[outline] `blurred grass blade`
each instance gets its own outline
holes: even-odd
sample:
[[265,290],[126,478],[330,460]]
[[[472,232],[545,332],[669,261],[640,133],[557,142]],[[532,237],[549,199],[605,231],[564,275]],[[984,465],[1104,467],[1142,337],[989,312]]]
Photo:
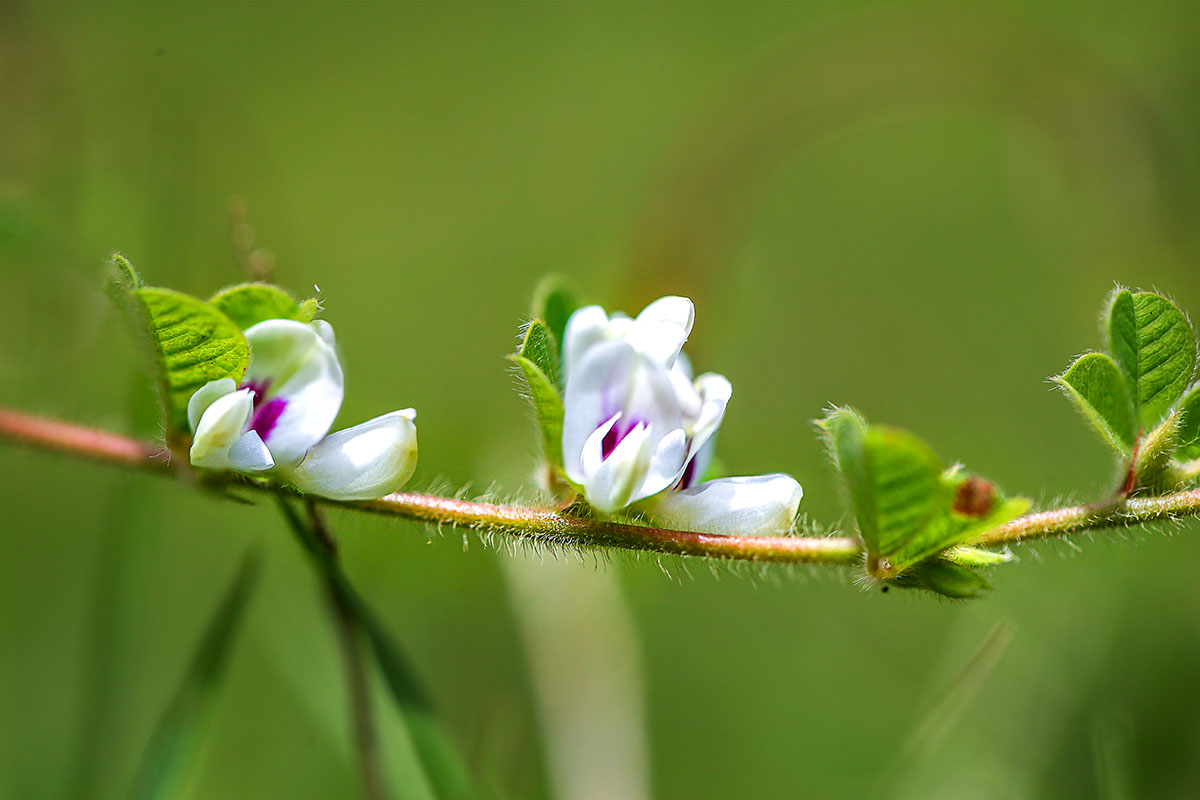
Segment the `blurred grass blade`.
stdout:
[[435,710],[415,671],[400,647],[346,577],[330,542],[323,542],[319,535],[286,499],[279,498],[278,504],[297,539],[313,559],[335,600],[349,610],[365,634],[393,702],[405,724],[428,786],[437,800],[466,800],[475,796],[465,764],[437,719]]
[[1132,788],[1131,773],[1131,737],[1128,725],[1108,714],[1097,714],[1091,724],[1091,736],[1097,792],[1099,800],[1132,800],[1135,794]]
[[155,800],[173,795],[179,787],[199,743],[212,706],[211,701],[223,675],[230,654],[261,571],[261,555],[253,549],[244,558],[235,577],[210,621],[173,698],[158,720],[136,771],[129,796],[138,800]]
[[935,753],[998,664],[1015,637],[1015,626],[1011,621],[1003,620],[995,625],[937,702],[933,704],[920,724],[916,727],[905,748],[901,763],[911,763],[935,757]]
[[85,656],[83,662],[83,695],[76,751],[71,796],[81,797],[97,794],[103,763],[111,754],[104,743],[112,741],[104,735],[114,713],[115,699],[112,688],[119,669],[117,647],[122,607],[120,590],[124,584],[131,534],[129,507],[136,495],[126,482],[121,482],[111,494],[100,530],[99,550],[86,627]]
[[434,708],[402,650],[362,600],[355,595],[358,612],[363,622],[371,648],[393,700],[405,720],[417,756],[425,772],[429,786],[439,800],[464,800],[473,797],[470,779],[464,763],[438,722]]

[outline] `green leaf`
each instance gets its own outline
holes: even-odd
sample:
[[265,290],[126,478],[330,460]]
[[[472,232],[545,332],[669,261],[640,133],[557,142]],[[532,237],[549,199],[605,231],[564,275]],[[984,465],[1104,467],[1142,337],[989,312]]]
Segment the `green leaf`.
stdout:
[[169,430],[187,431],[187,405],[192,395],[208,382],[224,378],[240,382],[249,363],[249,347],[238,326],[224,314],[206,303],[188,295],[168,289],[147,287],[133,291],[144,307],[158,358],[160,387]]
[[577,297],[564,278],[556,275],[549,275],[542,280],[535,291],[532,310],[533,318],[543,320],[558,347],[562,347],[567,322],[571,314],[580,306]]
[[523,378],[542,433],[545,458],[555,468],[562,467],[563,404],[558,385],[558,353],[551,333],[540,320],[534,320],[529,326],[519,351],[507,357],[518,366]]
[[1183,460],[1191,460],[1200,458],[1200,385],[1192,387],[1181,403],[1182,418],[1177,437],[1178,446],[1177,453],[1178,457]]
[[133,293],[144,286],[141,276],[129,260],[122,254],[118,252],[112,255],[107,262],[108,268],[106,292],[125,320],[131,324],[143,338],[146,331],[146,318],[141,303],[136,300]]
[[532,403],[543,438],[544,455],[548,462],[556,467],[562,467],[562,439],[564,411],[562,401],[557,389],[547,376],[531,360],[516,354],[507,357],[519,367],[529,393],[528,397]]
[[158,720],[136,771],[129,796],[138,800],[154,800],[175,795],[196,751],[212,707],[212,698],[222,676],[261,570],[261,559],[255,550],[244,557],[238,572],[209,623],[170,702]]
[[539,319],[534,319],[527,327],[517,354],[533,362],[546,376],[556,388],[561,386],[559,346],[547,324]]
[[1052,379],[1064,392],[1107,443],[1120,455],[1127,455],[1131,452],[1136,434],[1135,412],[1126,379],[1115,361],[1108,355],[1101,353],[1088,353],[1076,359],[1063,374]]
[[1174,409],[1164,421],[1143,437],[1140,442],[1134,467],[1134,475],[1138,487],[1164,491],[1169,488],[1165,473],[1176,451],[1183,414],[1182,409]]
[[866,420],[854,409],[834,406],[817,424],[821,427],[829,455],[835,466],[841,473],[857,519],[859,533],[868,551],[879,551],[879,534],[873,482],[868,470],[864,446],[867,429]]
[[1110,352],[1128,379],[1133,401],[1137,405],[1140,425],[1147,429],[1158,423],[1189,386],[1195,368],[1196,348],[1193,330],[1182,312],[1170,301],[1158,294],[1147,292],[1132,293],[1122,289],[1114,295],[1109,307],[1108,326]]
[[907,588],[922,588],[952,599],[976,599],[984,596],[992,590],[990,583],[979,573],[969,567],[943,559],[938,558],[929,560],[919,565],[894,584]]
[[984,567],[993,566],[1014,561],[1015,557],[1007,551],[999,551],[962,545],[948,549],[942,554],[942,558],[957,564],[965,566]]
[[[1006,498],[988,482],[974,476],[948,481],[952,502],[947,514],[944,509],[928,528],[913,538],[889,559],[892,569],[901,571],[987,532],[1026,513],[1032,505],[1026,497]],[[984,493],[987,499],[976,503],[975,507],[963,507],[964,487],[977,497]],[[982,489],[972,487],[987,487]]]
[[311,299],[299,303],[286,291],[276,286],[263,283],[247,283],[226,288],[214,295],[208,302],[235,322],[241,330],[245,330],[260,322],[271,319],[286,319],[307,322],[312,320],[317,310],[317,300]]
[[110,258],[109,263],[112,267],[112,282],[121,290],[129,292],[142,288],[144,284],[141,276],[126,256],[116,251]]
[[144,306],[136,297],[135,292],[144,286],[141,276],[127,257],[117,251],[107,261],[108,270],[105,291],[122,317],[132,330],[138,347],[145,349],[143,354],[149,360],[157,357],[157,350],[151,341],[148,319]]
[[893,427],[869,426],[864,441],[864,451],[868,473],[873,487],[876,508],[874,524],[878,531],[878,540],[874,548],[867,542],[868,570],[882,575],[902,571],[908,564],[918,560],[912,552],[924,553],[932,548],[931,542],[944,538],[936,524],[950,505],[950,495],[941,479],[942,467],[939,458],[922,440],[908,432]]

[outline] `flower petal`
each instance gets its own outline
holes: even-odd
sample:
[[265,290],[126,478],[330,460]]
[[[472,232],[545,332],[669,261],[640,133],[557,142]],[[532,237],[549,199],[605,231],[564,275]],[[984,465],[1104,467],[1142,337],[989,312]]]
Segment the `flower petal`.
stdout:
[[701,402],[699,413],[692,425],[688,459],[693,458],[706,444],[717,430],[722,422],[728,402],[731,397],[732,389],[730,382],[723,376],[715,373],[705,373],[697,378],[694,385]]
[[650,516],[658,524],[684,529],[733,535],[776,535],[791,531],[803,492],[801,486],[789,475],[772,474],[758,476],[726,478],[706,482],[683,491],[665,493],[654,499],[649,510]]
[[216,400],[237,390],[237,385],[230,377],[208,382],[193,394],[188,403],[188,419],[190,429],[195,432],[203,414]]
[[251,430],[243,434],[231,449],[228,457],[232,468],[241,472],[260,472],[272,469],[275,463],[270,452],[256,431]]
[[621,340],[629,342],[636,350],[667,367],[674,363],[689,335],[694,321],[694,305],[689,299],[676,296],[667,296],[650,303],[634,320],[619,312],[609,315],[598,305],[586,306],[575,311],[568,320],[562,345],[563,376],[569,379],[586,354],[592,347],[608,341]]
[[686,364],[686,356],[681,352],[669,371],[669,377],[686,426],[693,424],[695,420],[699,418],[703,404],[703,400],[698,392],[690,370],[690,364]]
[[610,338],[609,319],[603,308],[597,305],[581,307],[573,312],[568,320],[564,333],[562,347],[562,365],[564,380],[568,378],[587,350],[599,343],[606,341]]
[[672,372],[679,372],[690,384],[693,380],[694,373],[690,358],[682,350],[677,356],[672,366]]
[[592,452],[602,447],[602,435],[593,437],[589,440],[586,459],[592,468],[588,472],[583,483],[585,497],[591,506],[604,513],[614,513],[628,506],[645,476],[651,460],[652,442],[648,428],[643,424],[638,424],[622,439],[607,457],[596,463]]
[[584,484],[588,477],[600,469],[605,459],[604,443],[611,429],[617,424],[621,417],[621,413],[616,413],[588,436],[581,450],[580,457],[573,463],[574,473],[568,468],[568,476],[577,483]]
[[618,342],[611,342],[590,350],[566,384],[564,395],[564,415],[563,454],[565,471],[573,482],[582,483],[584,479],[583,462],[584,446],[597,430],[608,421],[615,422],[615,415],[623,411],[619,403],[610,402],[610,397],[620,397],[622,401],[628,392],[624,385],[628,383],[636,354],[629,346]]
[[657,442],[644,479],[631,498],[631,502],[655,495],[678,482],[685,470],[688,447],[686,434],[682,428],[675,428]]
[[264,429],[263,437],[277,465],[287,468],[299,464],[309,449],[325,436],[337,415],[344,395],[344,376],[334,348],[332,329],[326,322],[307,324],[289,320],[269,320],[251,327],[245,334],[251,350],[251,357],[245,380],[249,384],[264,386],[271,401],[284,400],[282,409],[274,406],[272,425]]
[[638,315],[628,335],[628,341],[641,352],[667,366],[672,364],[689,336],[694,322],[694,305],[690,299],[677,296],[666,296],[651,303]]
[[[593,346],[587,353],[567,383],[564,399],[564,421],[563,452],[565,470],[572,481],[583,484],[588,470],[584,462],[584,447],[597,430],[619,414],[621,435],[626,435],[635,426],[642,424],[648,429],[650,454],[658,453],[662,439],[681,427],[682,419],[666,367],[638,353],[628,342],[612,341]],[[672,462],[659,471],[670,472],[684,465]],[[669,457],[674,451],[668,446],[663,453]]]
[[367,422],[329,435],[313,448],[305,459],[290,475],[291,482],[303,491],[339,500],[361,500],[378,498],[400,489],[414,473],[417,459],[417,432],[412,420],[416,414],[411,408],[381,416]]
[[313,320],[310,324],[324,342],[331,348],[336,349],[336,338],[331,324],[324,320]]
[[679,483],[676,488],[681,490],[690,488],[703,479],[708,472],[713,460],[715,453],[717,437],[714,435],[709,437],[704,445],[697,449],[693,448],[688,458],[687,465]]
[[231,469],[230,452],[242,436],[247,421],[253,409],[253,393],[249,388],[227,394],[212,401],[206,408],[198,421],[189,454],[191,463],[195,466],[210,469]]

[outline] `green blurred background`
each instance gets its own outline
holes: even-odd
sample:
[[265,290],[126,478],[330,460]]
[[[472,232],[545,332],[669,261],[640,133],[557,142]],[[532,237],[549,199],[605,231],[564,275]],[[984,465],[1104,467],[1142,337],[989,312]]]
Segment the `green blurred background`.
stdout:
[[[301,294],[317,283],[347,358],[348,392],[339,425],[412,404],[420,411],[421,463],[414,484],[519,496],[534,470],[537,439],[504,361],[539,276],[560,271],[592,299],[633,312],[661,293],[687,294],[698,303],[693,362],[726,374],[737,389],[721,433],[720,454],[733,474],[790,471],[806,486],[806,512],[834,527],[843,512],[810,422],[831,401],[922,433],[943,454],[1043,503],[1111,488],[1115,465],[1045,379],[1100,340],[1095,317],[1113,282],[1161,290],[1200,311],[1200,7],[1190,3],[868,6],[837,4],[0,4],[0,404],[139,435],[157,434],[149,383],[126,332],[99,290],[107,253],[125,251],[150,282],[204,295],[244,276],[231,240],[230,203],[244,198],[258,244],[274,253],[277,280]],[[1200,596],[1196,526],[1022,548],[1020,564],[996,571],[994,597],[969,604],[865,591],[834,570],[732,569],[676,560],[534,553],[451,531],[335,514],[349,575],[406,647],[481,784],[499,798],[1193,797],[1200,779]],[[119,797],[204,625],[249,545],[264,547],[267,568],[184,788],[186,798],[329,798],[359,793],[333,636],[311,572],[271,505],[238,506],[182,485],[0,445],[0,797]],[[390,778],[399,797],[427,797],[402,726],[378,691]]]

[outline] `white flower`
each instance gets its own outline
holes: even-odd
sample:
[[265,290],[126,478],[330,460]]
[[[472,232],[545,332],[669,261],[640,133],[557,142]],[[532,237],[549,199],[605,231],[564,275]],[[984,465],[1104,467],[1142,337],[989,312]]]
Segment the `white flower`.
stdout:
[[655,499],[652,515],[656,522],[668,526],[735,535],[743,533],[787,531],[791,528],[803,495],[802,488],[794,478],[783,473],[749,477],[732,477],[705,482],[681,491],[664,493]]
[[694,305],[690,299],[676,296],[668,296],[652,302],[634,320],[619,311],[609,316],[599,305],[581,307],[570,316],[564,335],[563,350],[563,373],[568,382],[575,366],[594,345],[609,341],[626,341],[637,350],[669,368],[674,363],[689,335],[694,321]]
[[189,401],[188,416],[194,435],[190,455],[191,464],[202,468],[224,470],[231,469],[246,472],[258,472],[274,467],[274,460],[257,431],[247,429],[254,405],[254,394],[249,388],[238,391],[232,379],[226,378],[210,382],[195,393]]
[[416,452],[415,412],[410,409],[386,415],[327,437],[344,397],[344,379],[331,326],[322,320],[307,324],[278,318],[254,325],[245,332],[251,356],[242,387],[229,378],[208,383],[192,396],[187,413],[194,435],[190,455],[193,466],[251,473],[273,470],[302,490],[337,499],[369,499],[397,490],[413,474]]
[[353,427],[329,435],[316,445],[291,476],[291,481],[298,489],[342,500],[363,500],[381,497],[400,489],[414,473],[417,459],[417,444],[414,409],[407,409],[390,413]]
[[695,486],[711,459],[715,435],[732,392],[728,379],[710,372],[693,379],[691,366],[681,349],[691,331],[695,311],[690,299],[666,296],[649,305],[634,320],[622,314],[607,315],[598,305],[579,309],[570,317],[564,334],[563,367],[565,375],[563,454],[567,477],[582,488],[588,503],[604,513],[613,513],[639,502],[653,516],[670,517],[673,525],[744,533],[779,532],[790,528],[802,493],[798,484],[787,475],[718,480]]

